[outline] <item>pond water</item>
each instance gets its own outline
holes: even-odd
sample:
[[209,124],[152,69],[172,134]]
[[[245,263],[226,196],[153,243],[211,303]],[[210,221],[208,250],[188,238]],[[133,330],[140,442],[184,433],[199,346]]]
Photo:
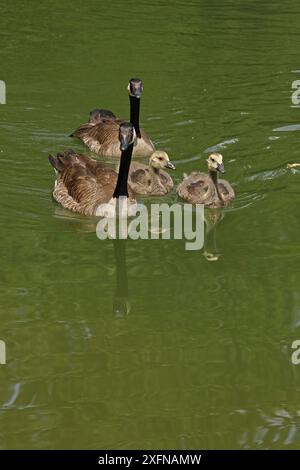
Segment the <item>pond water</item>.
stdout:
[[[0,228],[0,337],[6,344],[7,365],[0,365],[0,448],[166,449],[297,448],[300,444],[300,366],[291,364],[292,342],[300,338],[299,247],[299,171],[286,170],[286,163],[300,160],[300,108],[291,101],[293,80],[300,79],[300,10],[298,1],[282,2],[196,0],[87,2],[69,0],[46,2],[0,1],[0,79],[6,83],[6,105],[0,105]],[[109,108],[120,116],[128,117],[127,82],[133,75],[142,78],[144,87],[141,105],[141,122],[158,147],[166,150],[176,165],[175,184],[180,182],[184,172],[206,169],[206,156],[212,149],[223,152],[227,178],[235,188],[237,198],[206,238],[204,251],[185,251],[183,241],[99,241],[95,234],[95,220],[74,215],[58,207],[50,195],[55,179],[47,156],[70,147],[82,151],[82,144],[67,137],[95,107]],[[205,252],[216,253],[217,261],[208,261]],[[175,192],[165,199],[169,202],[177,200]]]

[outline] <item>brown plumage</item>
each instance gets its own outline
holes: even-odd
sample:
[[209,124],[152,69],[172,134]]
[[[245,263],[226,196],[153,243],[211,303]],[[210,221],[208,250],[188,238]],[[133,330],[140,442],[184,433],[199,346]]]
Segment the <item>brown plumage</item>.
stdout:
[[95,215],[98,206],[103,203],[108,203],[112,197],[117,181],[117,173],[112,169],[104,166],[104,164],[91,159],[84,155],[76,154],[73,150],[69,150],[59,154],[55,157],[49,155],[49,160],[53,167],[57,170],[59,175],[54,188],[53,195],[54,199],[65,208],[85,215]]
[[[91,112],[89,122],[82,125],[71,134],[72,137],[77,137],[88,146],[90,150],[103,157],[120,157],[121,153],[120,151],[118,137],[119,127],[123,120],[117,119],[111,111],[102,109],[96,109]],[[139,128],[139,117],[140,99],[142,91],[142,82],[138,79],[131,79],[128,86],[130,101],[130,122],[134,125],[137,136],[137,139],[133,151],[133,156],[149,156],[154,152],[155,148],[152,142],[145,132]]]
[[104,122],[108,120],[115,120],[116,118],[116,116],[110,110],[95,108],[97,109],[92,110],[89,115],[89,122],[95,123]]
[[185,177],[183,181],[177,186],[177,192],[180,197],[191,204],[203,204],[208,207],[212,208],[225,207],[229,205],[235,197],[234,191],[231,185],[226,180],[218,179],[218,173],[220,172],[224,173],[223,156],[218,153],[212,153],[207,160],[209,172],[208,174],[197,172],[193,172],[189,175]]
[[127,189],[127,181],[133,146],[133,141],[135,133],[132,125],[123,123],[120,127],[119,146],[121,141],[122,152],[120,168],[119,174],[115,171],[102,163],[83,155],[78,154],[72,150],[60,153],[55,157],[50,155],[49,160],[58,175],[53,193],[53,198],[65,208],[75,212],[90,216],[93,215],[103,215],[99,212],[101,204],[109,204],[113,207],[117,198],[121,196],[129,197],[129,203],[135,203],[132,191]]
[[160,151],[155,151],[151,156],[149,160],[149,165],[145,165],[137,162],[131,162],[128,184],[134,193],[142,195],[157,196],[162,196],[172,191],[174,185],[172,179],[169,174],[162,169],[167,168],[175,170],[175,166],[170,161],[166,152]]

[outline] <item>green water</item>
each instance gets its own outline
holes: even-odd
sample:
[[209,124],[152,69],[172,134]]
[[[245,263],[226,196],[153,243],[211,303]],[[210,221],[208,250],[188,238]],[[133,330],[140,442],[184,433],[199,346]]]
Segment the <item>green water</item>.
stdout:
[[[299,172],[286,170],[287,162],[299,161],[300,109],[291,102],[292,82],[299,78],[300,9],[298,0],[283,2],[194,0],[87,2],[65,0],[48,2],[18,0],[0,1],[0,79],[7,83],[7,105],[0,105],[0,228],[1,263],[0,268],[0,338],[6,342],[8,364],[0,366],[0,448],[144,449],[300,448],[300,366],[291,365],[291,343],[300,337],[299,250]],[[237,199],[205,241],[207,250],[219,255],[218,261],[208,262],[203,251],[186,252],[183,241],[98,241],[93,221],[61,210],[50,197],[55,178],[46,156],[71,147],[82,151],[83,146],[67,137],[95,106],[109,108],[120,116],[128,117],[127,82],[131,76],[141,77],[145,86],[141,106],[141,122],[158,147],[167,151],[177,167],[175,182],[180,182],[183,173],[204,168],[210,148],[223,152],[228,177],[237,192]],[[175,193],[166,198],[167,202],[176,201]]]

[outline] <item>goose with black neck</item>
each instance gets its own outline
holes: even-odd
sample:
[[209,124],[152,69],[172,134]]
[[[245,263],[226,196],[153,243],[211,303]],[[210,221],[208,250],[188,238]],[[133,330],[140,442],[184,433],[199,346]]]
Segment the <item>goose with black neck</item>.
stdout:
[[[103,157],[121,157],[121,152],[118,137],[120,124],[125,121],[117,118],[110,110],[99,109],[97,108],[90,113],[90,120],[81,126],[71,134],[71,137],[77,137],[94,152]],[[140,102],[143,90],[142,80],[133,77],[129,82],[127,87],[129,95],[130,107],[130,121],[134,126],[137,138],[133,150],[133,157],[150,157],[155,149],[153,142],[151,140],[140,126]]]
[[119,173],[102,162],[97,161],[85,155],[78,154],[72,150],[65,151],[54,156],[50,155],[49,160],[51,164],[54,168],[57,176],[53,193],[54,199],[65,208],[84,215],[114,217],[116,213],[117,201],[122,202],[122,216],[126,210],[126,215],[135,214],[136,204],[132,191],[127,188],[127,183],[133,148],[136,137],[135,129],[131,123],[122,123],[119,127],[119,131],[118,138],[121,156]]

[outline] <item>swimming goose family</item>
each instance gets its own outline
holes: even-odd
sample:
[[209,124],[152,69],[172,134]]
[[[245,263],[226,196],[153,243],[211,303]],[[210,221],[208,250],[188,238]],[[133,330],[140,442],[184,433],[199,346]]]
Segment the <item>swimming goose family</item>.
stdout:
[[[120,157],[119,172],[104,163],[70,149],[54,156],[50,155],[49,160],[57,175],[53,192],[54,199],[65,208],[78,213],[89,216],[101,216],[114,213],[118,202],[122,197],[127,200],[129,209],[136,207],[135,195],[148,196],[163,196],[172,191],[174,187],[173,179],[165,170],[175,170],[175,166],[170,160],[168,154],[164,151],[155,149],[154,145],[144,131],[140,129],[139,122],[140,101],[143,89],[141,79],[130,79],[128,86],[130,105],[130,123],[117,118],[112,111],[102,108],[96,108],[90,112],[89,121],[78,128],[71,136],[78,138],[100,157]],[[184,175],[184,179],[178,186],[176,192],[182,200],[192,204],[202,204],[209,208],[227,207],[235,198],[235,192],[231,185],[224,179],[219,179],[219,173],[224,173],[223,155],[214,151],[207,159],[208,173],[198,172],[193,172],[189,175]],[[130,160],[137,156],[149,157],[148,165]]]

